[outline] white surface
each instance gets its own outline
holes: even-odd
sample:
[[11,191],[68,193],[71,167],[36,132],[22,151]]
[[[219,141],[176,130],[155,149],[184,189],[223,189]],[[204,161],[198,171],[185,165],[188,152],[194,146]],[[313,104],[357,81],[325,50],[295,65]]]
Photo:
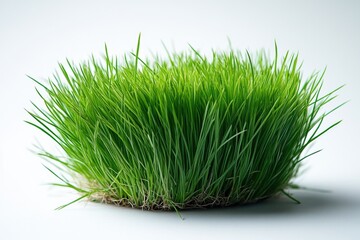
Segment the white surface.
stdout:
[[[127,3],[116,1],[0,1],[0,177],[0,239],[142,239],[234,239],[251,237],[261,239],[360,239],[360,162],[359,158],[360,86],[360,1],[266,1],[148,1]],[[187,49],[187,42],[204,52],[209,52],[211,48],[224,49],[228,46],[227,37],[231,39],[233,47],[253,51],[262,48],[272,50],[275,39],[282,54],[287,49],[300,53],[300,58],[304,60],[304,77],[314,70],[321,70],[327,65],[324,89],[329,90],[346,83],[336,103],[351,100],[347,105],[332,115],[329,122],[343,118],[343,123],[318,141],[314,148],[325,148],[322,152],[309,159],[304,166],[306,170],[297,181],[304,186],[330,190],[330,193],[306,191],[294,191],[294,196],[303,202],[300,206],[284,198],[274,199],[261,204],[223,209],[183,212],[184,222],[173,212],[149,212],[92,203],[78,203],[57,212],[52,209],[77,197],[75,193],[68,193],[58,189],[50,189],[43,184],[55,180],[41,165],[41,161],[29,151],[37,140],[44,146],[51,143],[37,131],[24,123],[23,119],[29,119],[23,108],[31,109],[30,100],[39,102],[34,89],[34,83],[27,78],[26,74],[42,79],[49,77],[55,71],[58,61],[63,62],[66,57],[75,61],[86,60],[92,52],[98,56],[102,53],[106,42],[112,54],[121,54],[135,48],[138,32],[142,33],[141,55],[161,51],[161,40],[178,50]]]

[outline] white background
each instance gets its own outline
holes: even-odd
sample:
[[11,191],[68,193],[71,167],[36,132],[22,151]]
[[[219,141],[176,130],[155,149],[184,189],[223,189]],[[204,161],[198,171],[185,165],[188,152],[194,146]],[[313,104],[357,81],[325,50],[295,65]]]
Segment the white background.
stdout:
[[[360,1],[144,1],[6,1],[0,0],[0,192],[0,239],[141,239],[252,239],[360,239],[360,161],[359,157],[360,55]],[[141,55],[146,56],[151,52],[162,52],[161,40],[178,51],[188,48],[188,43],[205,53],[213,49],[227,49],[229,37],[234,48],[247,49],[251,52],[263,48],[272,52],[275,39],[282,54],[287,50],[300,53],[300,58],[304,61],[303,68],[304,78],[314,70],[322,70],[327,66],[323,90],[328,91],[346,83],[332,106],[350,99],[350,102],[331,116],[327,124],[339,119],[344,119],[340,125],[317,141],[313,149],[325,149],[305,162],[303,174],[296,181],[304,186],[332,191],[328,193],[308,191],[293,191],[294,196],[302,202],[299,206],[282,196],[260,204],[222,209],[182,212],[183,221],[173,212],[151,212],[91,203],[81,202],[57,212],[54,208],[76,198],[77,194],[59,189],[50,188],[44,184],[55,180],[41,165],[42,161],[30,151],[37,141],[44,146],[52,144],[42,134],[23,122],[29,119],[24,109],[31,109],[30,100],[40,103],[34,88],[35,84],[25,74],[44,80],[56,71],[57,62],[64,62],[66,57],[77,62],[87,59],[91,53],[101,57],[106,42],[111,53],[119,55],[134,49],[139,31],[142,35]]]

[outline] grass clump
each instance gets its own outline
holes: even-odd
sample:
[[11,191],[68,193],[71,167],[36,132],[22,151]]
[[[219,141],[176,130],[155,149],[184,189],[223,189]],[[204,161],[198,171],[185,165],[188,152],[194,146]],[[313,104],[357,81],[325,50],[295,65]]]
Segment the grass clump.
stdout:
[[142,60],[139,56],[139,41],[137,51],[121,59],[109,56],[107,49],[103,61],[98,61],[93,57],[88,61],[76,66],[68,61],[66,65],[59,65],[61,71],[45,84],[35,80],[44,91],[38,91],[45,105],[41,108],[34,104],[36,110],[28,113],[34,118],[29,123],[42,131],[58,144],[64,152],[64,156],[57,156],[46,151],[41,152],[56,168],[48,169],[62,181],[56,185],[72,188],[81,193],[80,199],[87,197],[100,201],[146,209],[179,209],[230,205],[253,202],[273,196],[288,187],[292,178],[296,176],[302,160],[306,157],[302,153],[312,142],[339,122],[326,128],[320,127],[324,119],[331,112],[324,112],[323,107],[334,98],[335,91],[321,96],[323,74],[314,74],[303,81],[297,56],[288,53],[280,60],[277,53],[272,61],[262,52],[253,57],[248,53],[243,54],[234,50],[226,52],[213,52],[211,57],[203,56],[192,48],[187,53],[171,54],[165,59]]

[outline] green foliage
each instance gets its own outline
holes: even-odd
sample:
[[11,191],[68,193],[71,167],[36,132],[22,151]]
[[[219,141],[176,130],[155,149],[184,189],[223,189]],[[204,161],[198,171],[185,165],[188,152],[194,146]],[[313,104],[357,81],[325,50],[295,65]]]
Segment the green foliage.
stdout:
[[297,173],[302,160],[306,157],[302,153],[312,142],[339,122],[335,123],[324,130],[321,126],[325,117],[331,112],[323,112],[323,107],[335,97],[333,92],[321,96],[323,74],[313,74],[303,82],[297,55],[286,54],[280,61],[276,50],[275,60],[271,60],[262,52],[252,58],[249,53],[243,54],[234,50],[226,52],[213,52],[211,57],[203,56],[191,47],[190,52],[169,54],[166,59],[155,58],[150,61],[139,58],[139,41],[136,53],[122,58],[110,57],[107,50],[103,61],[98,61],[93,57],[87,62],[77,65],[68,61],[66,65],[59,64],[61,72],[44,84],[34,79],[42,89],[39,93],[46,107],[41,108],[34,104],[36,110],[28,113],[34,118],[30,123],[46,134],[61,147],[66,154],[60,157],[45,151],[41,152],[56,168],[48,169],[62,181],[57,185],[71,188],[81,193],[81,198],[87,197],[101,201],[147,209],[177,209],[226,205],[252,202],[267,198],[285,190]]

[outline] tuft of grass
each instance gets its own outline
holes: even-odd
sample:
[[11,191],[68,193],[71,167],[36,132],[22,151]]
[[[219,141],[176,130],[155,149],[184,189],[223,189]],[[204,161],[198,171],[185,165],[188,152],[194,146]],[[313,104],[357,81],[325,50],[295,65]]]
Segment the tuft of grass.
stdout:
[[221,206],[254,202],[270,197],[280,192],[292,197],[284,191],[298,172],[302,160],[316,152],[304,156],[303,151],[313,142],[341,121],[324,128],[322,124],[325,117],[335,109],[325,112],[323,107],[334,99],[338,89],[326,94],[321,93],[324,72],[315,73],[303,81],[297,55],[287,53],[280,59],[275,45],[276,55],[272,61],[263,51],[253,57],[247,52],[243,53],[233,50],[225,52],[214,52],[207,58],[191,47],[188,52],[168,54],[167,58],[141,59],[139,55],[140,36],[135,54],[127,54],[124,58],[110,57],[106,47],[104,59],[99,61],[94,58],[77,65],[68,61],[65,65],[59,64],[60,73],[54,75],[46,84],[33,79],[41,88],[38,92],[42,99],[45,107],[33,104],[35,111],[28,111],[32,118],[28,123],[40,130],[60,146],[65,156],[57,156],[44,150],[39,153],[52,164],[53,168],[45,167],[61,181],[55,185],[74,189],[82,195],[70,204],[84,198],[139,208],[172,210],[190,208]]

